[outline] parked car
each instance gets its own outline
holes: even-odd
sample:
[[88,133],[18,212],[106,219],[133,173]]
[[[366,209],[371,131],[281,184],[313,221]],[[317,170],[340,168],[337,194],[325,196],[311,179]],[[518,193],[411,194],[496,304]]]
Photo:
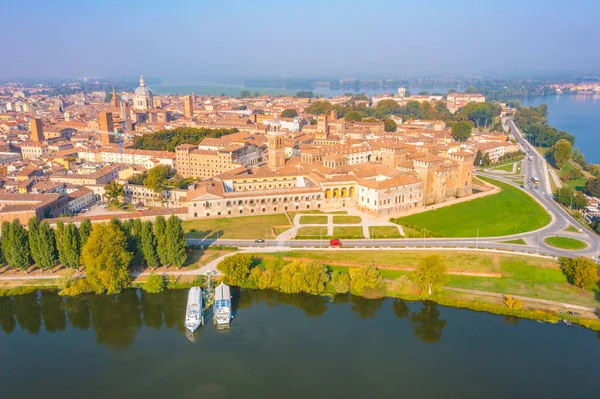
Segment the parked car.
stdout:
[[342,245],[341,241],[338,239],[334,239],[330,240],[330,246],[335,247],[341,247]]
[[79,212],[84,213],[90,210],[89,208],[84,208]]
[[262,239],[257,239],[256,238],[255,243],[263,243],[266,241]]

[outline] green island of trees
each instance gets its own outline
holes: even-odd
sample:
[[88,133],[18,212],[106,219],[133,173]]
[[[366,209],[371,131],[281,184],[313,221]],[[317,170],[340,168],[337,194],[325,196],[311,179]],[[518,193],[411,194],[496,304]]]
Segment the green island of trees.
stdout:
[[133,144],[133,148],[138,149],[148,150],[175,151],[176,147],[182,144],[188,144],[197,145],[205,138],[218,138],[230,134],[238,132],[238,129],[217,129],[199,128],[183,127],[181,128],[160,130],[160,131],[153,133],[135,137]]

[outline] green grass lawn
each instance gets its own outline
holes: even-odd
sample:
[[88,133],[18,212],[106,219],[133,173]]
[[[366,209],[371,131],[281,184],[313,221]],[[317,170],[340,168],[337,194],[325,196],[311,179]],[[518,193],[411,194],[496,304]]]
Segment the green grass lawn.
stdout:
[[394,222],[402,225],[417,226],[431,231],[437,235],[445,237],[475,237],[479,227],[479,237],[501,236],[531,231],[547,225],[550,221],[550,217],[546,212],[535,200],[518,188],[492,179],[480,178],[500,187],[502,191],[496,194],[466,202],[393,220]]
[[555,247],[563,249],[573,250],[577,250],[586,248],[587,244],[582,241],[568,237],[549,237],[544,240],[546,244]]
[[333,216],[333,223],[336,224],[360,224],[362,220],[360,216]]
[[292,227],[275,227],[274,230],[275,230],[275,234],[278,236],[280,235],[291,228]]
[[326,216],[301,216],[299,220],[300,225],[301,224],[327,224],[328,222],[328,217]]
[[562,230],[568,232],[580,233],[579,229],[576,227],[572,225],[569,225],[566,229]]
[[509,164],[503,165],[492,169],[494,170],[498,170],[502,171],[511,172],[512,174],[513,168],[513,163],[511,163]]
[[579,179],[569,180],[565,183],[562,183],[567,185],[573,189],[579,191],[583,191],[585,185],[587,180],[586,178],[581,178]]
[[[550,259],[490,252],[479,253],[463,251],[441,251],[436,253],[446,265],[449,270],[471,272],[484,272],[499,273],[504,270],[512,270],[510,265],[519,264],[526,268],[539,268],[559,270],[559,265],[557,261]],[[310,258],[325,264],[330,261],[339,262],[359,263],[366,266],[374,264],[400,268],[407,267],[417,267],[425,256],[435,254],[431,251],[352,251],[340,249],[335,251],[290,251],[277,253],[276,257],[295,258]]]
[[513,244],[526,245],[526,244],[525,240],[521,239],[513,239],[515,240],[511,240],[503,241],[503,243]]
[[234,251],[232,250],[214,250],[210,249],[204,250],[194,249],[190,249],[187,253],[187,257],[186,261],[182,267],[192,270],[199,268],[207,264],[223,255]]
[[359,226],[335,226],[333,233],[334,237],[340,238],[344,237],[349,238],[364,238],[363,228]]
[[327,230],[328,232],[327,226],[306,226],[298,229],[298,231],[296,237],[308,236],[309,237],[317,237],[321,236],[325,238],[326,236],[327,238]]
[[377,239],[382,238],[402,238],[398,228],[393,226],[369,226],[369,232],[372,237]]
[[198,220],[189,220],[183,222],[184,231],[186,231],[186,237],[191,238],[216,238],[233,239],[243,239],[274,238],[272,231],[272,226],[288,226],[289,222],[284,214],[275,214],[273,215],[267,215],[240,217],[234,217],[214,219]]

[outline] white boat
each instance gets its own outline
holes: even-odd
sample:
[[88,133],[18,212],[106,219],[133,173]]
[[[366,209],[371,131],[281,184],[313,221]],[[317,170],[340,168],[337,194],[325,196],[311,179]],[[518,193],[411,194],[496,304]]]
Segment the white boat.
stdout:
[[200,287],[192,287],[189,291],[186,312],[185,326],[189,331],[193,332],[201,325],[202,319],[202,291]]
[[226,325],[230,323],[232,317],[230,287],[222,283],[215,288],[214,299],[213,314],[214,312],[214,319],[217,325]]

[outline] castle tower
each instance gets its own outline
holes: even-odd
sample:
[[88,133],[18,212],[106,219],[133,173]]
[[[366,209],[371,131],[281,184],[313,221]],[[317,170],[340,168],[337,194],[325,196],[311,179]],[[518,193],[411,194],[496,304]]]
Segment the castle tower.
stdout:
[[45,138],[44,137],[43,128],[41,120],[42,119],[36,118],[29,120],[31,135],[30,133],[30,138],[32,141],[39,142],[43,142]]
[[111,101],[111,107],[116,108],[120,107],[120,104],[119,99],[115,90],[115,87],[113,83],[113,87]]
[[275,113],[273,121],[269,127],[269,131],[267,135],[268,143],[268,166],[271,170],[275,172],[279,170],[285,166],[285,150],[283,144],[283,135],[280,131],[281,125]]
[[184,113],[187,119],[188,118],[193,118],[193,108],[192,97],[188,96],[185,96],[184,99]]
[[101,141],[102,145],[106,145],[115,143],[116,141],[115,135],[108,134],[108,132],[114,133],[113,117],[111,112],[99,112],[99,129],[102,133],[101,134]]

